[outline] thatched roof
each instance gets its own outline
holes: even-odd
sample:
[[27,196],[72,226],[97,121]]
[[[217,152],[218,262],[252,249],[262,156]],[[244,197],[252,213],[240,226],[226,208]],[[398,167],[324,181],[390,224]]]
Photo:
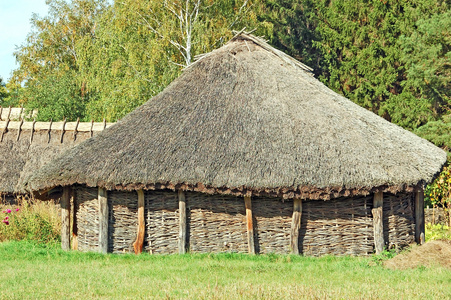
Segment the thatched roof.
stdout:
[[36,117],[37,115],[37,111],[36,109],[32,111],[28,111],[22,107],[4,107],[0,106],[0,121],[13,120],[31,119]]
[[28,183],[28,189],[40,190],[60,185],[84,184],[88,186],[100,186],[109,189],[158,189],[163,188],[191,190],[213,193],[266,195],[320,199],[356,194],[366,194],[372,191],[402,191],[431,180],[446,161],[445,152],[415,135],[360,107],[329,89],[311,75],[306,67],[257,38],[246,34],[240,34],[222,47],[204,56],[188,68],[162,92],[112,126],[93,138],[75,147],[37,172]]
[[0,194],[20,194],[25,193],[23,183],[31,174],[66,150],[87,139],[111,124],[104,123],[48,122],[33,122],[11,121],[0,121]]

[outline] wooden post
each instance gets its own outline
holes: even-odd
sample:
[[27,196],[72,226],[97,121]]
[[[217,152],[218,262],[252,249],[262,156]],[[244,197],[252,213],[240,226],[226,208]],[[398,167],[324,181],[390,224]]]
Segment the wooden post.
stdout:
[[71,192],[69,186],[64,186],[63,189],[63,194],[61,200],[61,214],[62,218],[61,237],[61,245],[63,250],[70,250],[70,196]]
[[186,205],[185,194],[183,191],[179,190],[178,192],[179,206],[180,219],[179,220],[179,245],[178,243],[179,250],[179,254],[185,254],[186,252],[187,236],[187,226]]
[[299,254],[299,233],[301,224],[302,210],[302,200],[300,199],[294,199],[293,210],[292,221],[291,225],[290,242],[291,250],[292,254]]
[[108,216],[109,212],[108,205],[107,193],[106,189],[99,187],[98,189],[99,211],[99,253],[108,253]]
[[73,216],[72,235],[72,249],[74,250],[78,250],[78,232],[77,215],[78,209],[76,195],[75,190],[72,194],[72,196],[73,202],[72,200],[73,206]]
[[139,190],[137,191],[138,195],[138,221],[137,238],[133,245],[135,254],[139,254],[142,253],[143,246],[144,242],[145,226],[144,205],[144,192],[143,190]]
[[244,198],[245,202],[246,214],[247,232],[248,242],[248,253],[253,254],[255,254],[254,232],[253,229],[253,219],[252,214],[251,197],[249,196],[245,196]]
[[373,219],[374,241],[375,249],[376,254],[381,254],[384,249],[384,244],[383,221],[383,192],[378,192],[374,194],[373,203],[373,207],[372,211]]
[[420,245],[424,243],[425,241],[425,233],[424,212],[424,192],[422,188],[418,187],[415,191],[415,239],[416,243],[420,244]]

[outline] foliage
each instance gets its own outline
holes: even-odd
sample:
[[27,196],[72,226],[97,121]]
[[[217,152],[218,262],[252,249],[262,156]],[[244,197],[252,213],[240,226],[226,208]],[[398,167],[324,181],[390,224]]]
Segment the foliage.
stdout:
[[0,106],[3,106],[3,103],[8,96],[8,91],[7,91],[5,82],[4,82],[2,77],[0,77]]
[[394,257],[398,254],[398,249],[394,248],[390,249],[386,249],[386,247],[383,252],[379,254],[373,254],[371,258],[371,265],[373,265],[382,266],[384,261],[388,260]]
[[315,1],[307,0],[298,1],[286,0],[266,0],[256,4],[255,10],[260,21],[260,28],[264,27],[266,31],[260,30],[259,34],[266,34],[271,44],[313,68],[315,75],[320,75],[323,68],[322,63],[322,54],[315,48],[314,44],[320,41],[320,36],[316,29],[318,22],[316,16],[316,6]]
[[442,148],[447,151],[451,151],[451,115],[443,116],[441,120],[433,121],[429,122],[415,130],[414,132],[421,137],[428,140],[433,143],[437,146]]
[[[422,90],[412,90],[417,77],[412,76],[415,62],[422,59],[423,51],[412,51],[406,46],[422,34],[421,19],[428,19],[435,15],[440,17],[449,9],[449,5],[444,1],[439,0],[405,1],[400,2],[393,0],[381,1],[377,0],[352,2],[344,0],[331,1],[325,0],[317,2],[316,12],[317,23],[316,30],[322,38],[314,44],[323,56],[325,69],[322,70],[321,78],[330,87],[362,106],[367,108],[391,121],[409,129],[413,129],[437,117],[437,111],[432,110],[434,103]],[[420,25],[420,32],[416,31]],[[427,44],[431,41],[423,40]]]
[[3,221],[0,225],[0,242],[12,240],[24,240],[42,242],[46,242],[44,243],[59,241],[60,239],[60,229],[61,225],[58,216],[58,210],[54,202],[49,202],[33,201],[23,198],[18,198],[18,205],[0,205],[1,212],[0,217]]
[[57,120],[61,120],[65,118],[69,120],[75,120],[80,117],[82,120],[86,116],[85,111],[86,98],[80,94],[79,86],[74,81],[74,79],[77,75],[74,70],[69,70],[61,74],[49,74],[41,79],[36,85],[28,85],[26,93],[28,98],[27,100],[26,107],[31,110],[36,109],[38,110],[37,120],[40,121]]
[[411,36],[401,36],[402,60],[406,67],[406,79],[403,83],[404,90],[408,91],[418,99],[423,99],[429,102],[434,112],[439,114],[450,113],[451,103],[451,9],[439,14],[437,13],[427,18],[421,19],[416,22],[417,30],[414,31]]
[[18,84],[10,81],[4,86],[4,90],[6,93],[4,98],[0,100],[0,105],[4,107],[8,107],[9,106],[13,107],[17,107],[23,104],[20,100],[20,92],[24,89]]
[[89,101],[87,114],[95,120],[100,120],[105,117],[109,121],[115,121],[123,116],[156,94],[174,78],[179,74],[179,68],[173,64],[169,64],[166,55],[172,55],[164,51],[163,44],[156,39],[155,35],[145,28],[141,23],[135,10],[142,1],[128,1],[123,2],[117,2],[104,13],[99,21],[95,39],[86,38],[81,41],[79,48],[81,59],[79,63],[81,76],[87,79],[87,90],[97,95]]
[[180,1],[125,0],[116,2],[103,14],[99,20],[95,39],[84,38],[79,45],[80,59],[79,63],[81,76],[87,80],[87,90],[97,96],[92,98],[87,106],[87,115],[97,120],[104,117],[109,121],[115,121],[123,116],[158,93],[180,74],[181,70],[192,62],[193,57],[198,54],[208,52],[220,45],[231,37],[231,29],[247,25],[256,24],[256,18],[249,9],[249,1],[229,1],[193,0],[184,2]]
[[26,43],[20,46],[14,54],[19,65],[18,69],[13,72],[13,76],[10,81],[17,86],[25,87],[18,90],[19,102],[31,108],[38,108],[38,119],[47,119],[50,114],[55,119],[60,119],[64,116],[73,121],[77,117],[84,118],[84,106],[90,97],[85,88],[85,80],[78,75],[78,66],[79,54],[76,46],[83,37],[95,38],[96,17],[101,14],[107,4],[107,0],[47,0],[46,3],[49,7],[49,15],[44,17],[33,15],[31,22],[33,30],[28,36]]
[[451,242],[451,227],[448,226],[443,224],[430,224],[430,223],[425,225],[425,237],[426,241],[437,240],[450,240]]
[[39,110],[39,119],[60,119],[65,116],[72,120],[76,118],[115,121],[155,95],[180,74],[181,70],[192,62],[195,55],[207,52],[220,46],[232,36],[231,29],[256,28],[256,35],[265,35],[272,44],[314,68],[315,74],[331,88],[370,110],[403,127],[412,130],[429,122],[440,122],[442,114],[449,114],[450,102],[451,14],[449,1],[440,0],[400,1],[363,0],[355,2],[343,0],[300,1],[284,0],[190,0],[186,1],[124,0],[118,1],[96,0],[47,0],[49,15],[44,17],[32,16],[33,29],[27,40],[15,53],[19,66],[10,82],[8,103],[25,105]]
[[431,205],[443,207],[445,211],[445,217],[448,221],[451,227],[451,166],[449,160],[448,163],[443,170],[439,175],[434,181],[434,182],[427,186],[425,193],[426,197],[427,197],[426,201],[430,201]]

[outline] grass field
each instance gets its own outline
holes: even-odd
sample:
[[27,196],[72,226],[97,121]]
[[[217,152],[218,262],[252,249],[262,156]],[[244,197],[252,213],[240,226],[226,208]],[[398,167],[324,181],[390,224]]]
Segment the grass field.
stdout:
[[340,299],[378,299],[382,298],[399,299],[451,299],[451,270],[438,267],[430,268],[421,267],[416,269],[403,271],[394,271],[383,268],[380,264],[375,264],[376,258],[334,257],[315,258],[296,256],[263,255],[253,256],[234,254],[199,255],[139,255],[102,255],[94,253],[62,252],[57,244],[42,244],[21,241],[0,243],[0,299],[55,299],[59,298],[80,299],[102,298],[107,299],[138,299],[143,298],[186,299],[292,299],[296,298],[321,299],[327,298]]

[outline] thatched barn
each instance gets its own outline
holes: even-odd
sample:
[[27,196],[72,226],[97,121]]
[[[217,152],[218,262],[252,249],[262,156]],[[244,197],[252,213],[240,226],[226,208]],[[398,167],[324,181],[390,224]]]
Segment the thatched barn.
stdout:
[[[101,133],[71,149],[39,170],[26,185],[33,190],[46,190],[59,186],[64,187],[62,245],[69,250],[69,234],[72,228],[74,239],[73,247],[83,251],[171,253],[200,252],[299,253],[306,255],[367,255],[386,247],[401,247],[424,239],[423,194],[422,187],[440,171],[446,160],[445,152],[413,134],[360,107],[329,89],[311,75],[311,69],[252,35],[241,33],[219,49],[200,57],[161,93]],[[69,225],[71,194],[74,202],[73,227]]]
[[[12,121],[13,113],[20,109],[4,109],[0,108],[0,196],[13,196],[27,193],[23,185],[26,178],[45,164],[66,150],[98,133],[106,127],[111,125],[110,123],[57,122],[27,122],[22,120],[18,121]],[[57,198],[58,194],[53,195]]]

